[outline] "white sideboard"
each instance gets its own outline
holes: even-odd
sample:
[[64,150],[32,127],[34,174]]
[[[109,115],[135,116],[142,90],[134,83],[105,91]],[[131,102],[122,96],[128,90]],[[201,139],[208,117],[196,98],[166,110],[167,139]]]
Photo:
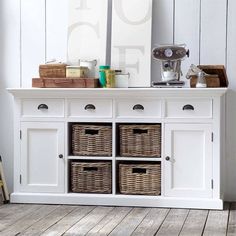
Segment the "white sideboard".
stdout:
[[[225,98],[226,88],[206,89],[176,88],[140,88],[118,89],[8,89],[14,96],[15,107],[14,130],[14,191],[11,195],[11,202],[16,203],[78,204],[98,205],[165,207],[223,209],[224,189],[225,127]],[[153,124],[161,124],[162,142],[161,149],[161,157],[149,158],[141,157],[121,157],[116,153],[117,144],[116,137],[118,123]],[[130,195],[120,194],[117,190],[118,179],[117,172],[117,164],[120,160],[129,162],[136,161],[161,163],[161,192],[160,196]],[[69,164],[71,160],[109,160],[112,164],[112,194],[98,194],[76,193],[70,192],[69,179]],[[71,123],[109,123],[112,127],[112,157],[92,156],[72,156],[70,150],[70,135],[69,128]],[[88,104],[93,105],[95,109],[84,109]],[[141,105],[142,109],[133,109],[135,105]]]

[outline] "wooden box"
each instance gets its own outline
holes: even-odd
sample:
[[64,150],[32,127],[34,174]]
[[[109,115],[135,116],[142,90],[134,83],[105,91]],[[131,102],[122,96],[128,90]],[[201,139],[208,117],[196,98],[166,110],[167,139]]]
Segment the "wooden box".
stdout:
[[99,82],[98,78],[33,78],[32,81],[32,87],[43,88],[97,88],[99,83]]
[[57,63],[59,64],[48,64],[40,65],[39,68],[39,74],[40,78],[65,78],[66,76],[66,66],[68,65],[61,63]]

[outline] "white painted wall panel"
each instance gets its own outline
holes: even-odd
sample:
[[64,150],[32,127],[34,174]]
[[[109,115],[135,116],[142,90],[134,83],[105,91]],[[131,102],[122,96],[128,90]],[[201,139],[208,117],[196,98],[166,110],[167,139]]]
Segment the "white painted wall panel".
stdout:
[[13,185],[13,117],[13,99],[11,95],[7,92],[5,88],[10,87],[20,87],[20,0],[8,0],[6,1],[0,1],[0,69],[0,105],[1,109],[0,116],[0,155],[2,156],[4,169],[8,187],[10,191],[12,191]]
[[195,64],[199,64],[199,51],[200,29],[200,1],[198,0],[175,0],[175,20],[174,39],[174,43],[179,44],[186,44],[190,51],[190,57],[182,62],[182,67],[183,74],[185,78],[185,76],[189,67],[192,63]]
[[106,0],[69,0],[69,11],[68,34],[68,61],[73,64],[77,64],[79,59],[93,60],[94,59],[98,60],[98,64],[104,64],[106,61],[107,34],[107,23],[108,1]]
[[118,69],[122,69],[125,73],[129,72],[130,74],[129,87],[141,87],[150,86],[151,80],[151,37],[152,15],[152,0],[128,0],[130,1],[113,0],[112,15],[112,21],[111,64],[113,68]]
[[200,64],[224,64],[225,66],[226,60],[225,62],[226,56],[226,32],[227,24],[226,26],[227,14],[227,0],[201,0],[201,33]]
[[[153,6],[152,27],[152,48],[161,44],[173,44],[174,36],[173,32],[174,22],[174,1],[172,0],[153,0]],[[161,63],[157,61],[152,59],[152,72],[151,77],[153,81],[160,81],[161,79],[161,74],[160,65]]]
[[31,87],[32,81],[31,83],[33,77],[38,77],[38,68],[39,64],[45,63],[46,56],[45,53],[46,48],[45,43],[45,30],[46,32],[45,23],[45,0],[39,0],[35,1],[29,0],[21,1],[21,50],[22,80],[22,87]]
[[226,176],[226,199],[234,201],[236,200],[236,173],[235,169],[236,163],[236,127],[235,123],[236,119],[236,72],[235,68],[236,64],[236,28],[235,24],[236,20],[236,16],[235,12],[236,6],[236,0],[229,0],[228,4],[228,20],[227,55],[227,72],[229,79],[229,84],[230,90],[227,95],[227,106],[226,110],[227,114],[226,127],[226,169],[227,167]]
[[51,61],[49,60],[56,59],[57,61],[66,62],[67,60],[67,39],[68,17],[68,1],[62,0],[47,0],[46,3],[46,61]]

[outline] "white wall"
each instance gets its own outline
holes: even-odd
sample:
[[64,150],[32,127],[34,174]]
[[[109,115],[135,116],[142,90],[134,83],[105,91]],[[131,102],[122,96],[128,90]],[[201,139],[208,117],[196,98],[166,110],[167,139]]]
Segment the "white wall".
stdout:
[[[12,99],[5,90],[6,87],[31,87],[31,78],[37,76],[38,72],[38,65],[52,58],[56,58],[62,61],[66,60],[67,12],[67,0],[25,0],[21,1],[17,0],[2,0],[0,3],[0,52],[0,75],[1,73],[0,86],[1,119],[0,126],[0,152],[4,158],[4,164],[7,171],[7,181],[12,190],[12,162],[13,154],[12,150],[13,142],[12,117]],[[235,66],[236,64],[236,28],[234,28],[236,4],[236,0],[153,0],[153,35],[152,37],[153,45],[167,43],[186,43],[190,50],[191,57],[183,62],[183,68],[184,74],[191,63],[200,64],[223,64],[226,66],[230,84],[230,90],[227,97],[227,132],[226,179],[226,196],[228,200],[236,200],[236,125],[234,125],[236,118],[236,74]],[[157,62],[152,62],[152,79],[156,81],[159,76],[159,68]]]

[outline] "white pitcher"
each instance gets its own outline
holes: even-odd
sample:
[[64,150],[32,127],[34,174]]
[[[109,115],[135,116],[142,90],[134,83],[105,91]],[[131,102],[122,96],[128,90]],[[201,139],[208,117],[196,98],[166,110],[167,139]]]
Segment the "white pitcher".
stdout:
[[80,58],[78,62],[79,66],[86,67],[88,67],[89,71],[88,73],[88,77],[94,78],[96,76],[96,72],[95,68],[97,64],[97,60],[96,59],[92,60],[82,60]]

